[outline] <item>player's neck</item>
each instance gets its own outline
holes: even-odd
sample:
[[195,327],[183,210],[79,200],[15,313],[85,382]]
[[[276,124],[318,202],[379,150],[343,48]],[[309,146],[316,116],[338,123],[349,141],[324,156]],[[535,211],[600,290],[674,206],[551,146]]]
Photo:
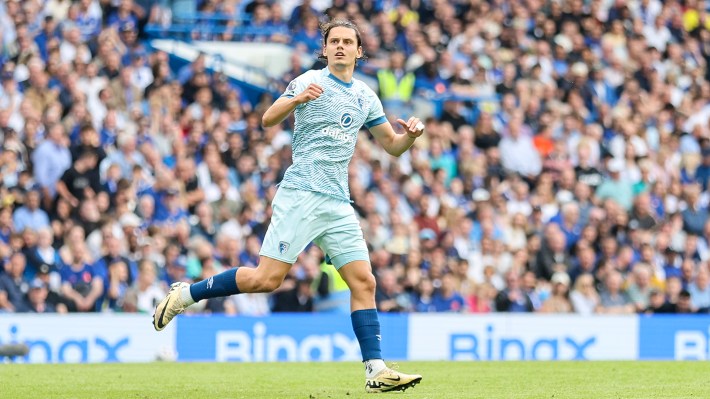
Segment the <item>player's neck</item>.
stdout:
[[348,83],[352,83],[352,80],[354,72],[354,68],[348,66],[340,65],[334,65],[332,66],[328,66],[330,73],[335,77],[343,82]]

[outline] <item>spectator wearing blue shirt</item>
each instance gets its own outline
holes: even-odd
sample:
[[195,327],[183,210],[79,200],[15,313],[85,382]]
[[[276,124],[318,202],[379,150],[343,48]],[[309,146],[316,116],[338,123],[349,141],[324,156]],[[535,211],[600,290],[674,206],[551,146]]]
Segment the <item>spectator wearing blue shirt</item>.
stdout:
[[122,310],[128,288],[132,285],[129,279],[128,265],[125,261],[119,258],[111,261],[108,267],[108,272],[107,277],[103,281],[104,295],[101,304],[96,306],[99,310],[105,308],[115,311]]
[[708,184],[710,181],[710,148],[703,148],[701,154],[702,152],[702,163],[697,168],[695,172],[695,179],[701,186],[703,191],[708,191]]
[[78,14],[75,22],[81,34],[81,38],[82,42],[90,42],[97,37],[101,29],[103,13],[100,6],[96,0],[80,0]]
[[100,166],[101,174],[105,175],[109,167],[114,164],[118,165],[121,173],[121,178],[130,179],[134,176],[134,166],[139,166],[145,170],[149,170],[144,156],[137,150],[137,139],[134,134],[124,133],[117,138],[118,150],[113,152],[107,156]]
[[51,40],[60,40],[60,36],[57,29],[57,23],[51,15],[45,16],[44,23],[42,29],[37,36],[35,36],[34,40],[40,52],[40,55],[45,63],[48,59],[48,46]]
[[7,206],[2,206],[0,209],[0,243],[7,244],[10,242],[10,238],[13,232],[14,228],[13,215],[11,207]]
[[261,245],[261,240],[255,235],[251,233],[246,239],[245,249],[240,253],[239,258],[239,265],[241,266],[254,267],[258,266],[259,260],[259,253]]
[[312,0],[303,0],[301,4],[297,6],[293,9],[290,17],[288,23],[288,27],[293,30],[298,28],[302,23],[304,21],[304,17],[307,17],[311,15],[317,15],[318,11],[311,6]]
[[314,15],[308,15],[304,21],[303,27],[295,33],[292,39],[292,44],[296,46],[304,47],[308,53],[318,53],[321,49],[321,33],[319,29],[319,23],[317,17]]
[[104,293],[103,279],[97,275],[94,267],[85,262],[84,248],[78,245],[73,251],[71,263],[60,270],[62,282],[62,294],[67,298],[73,301],[79,311],[84,312],[91,312],[95,310],[95,304]]
[[704,309],[706,312],[710,307],[710,282],[707,268],[700,268],[693,283],[688,286],[688,290],[691,295],[691,301],[693,309]]
[[205,54],[201,52],[197,56],[192,63],[188,64],[184,66],[178,71],[177,75],[177,79],[181,85],[185,85],[195,74],[200,73],[206,73],[205,64],[206,58]]
[[442,283],[439,291],[434,294],[432,300],[432,305],[437,312],[459,312],[463,311],[464,305],[464,300],[460,293],[456,291],[455,278],[452,274],[445,274],[442,278]]
[[170,188],[160,195],[160,200],[155,202],[159,205],[156,210],[156,222],[163,227],[172,230],[180,221],[187,221],[189,215],[186,208],[182,203],[182,197],[179,190],[175,188]]
[[35,231],[50,226],[50,221],[48,215],[44,210],[40,208],[40,192],[35,189],[28,192],[27,195],[25,205],[15,210],[13,217],[13,223],[15,231],[21,232],[28,228]]
[[566,249],[568,251],[576,245],[581,236],[583,225],[579,221],[580,212],[578,204],[575,202],[567,202],[562,205],[562,210],[557,216],[552,218],[551,222],[559,225],[560,229],[566,238]]
[[6,311],[11,312],[24,312],[29,311],[29,305],[26,300],[25,296],[28,290],[28,284],[23,278],[23,274],[25,269],[26,263],[25,255],[20,252],[15,252],[10,256],[9,260],[5,262],[4,273],[0,274],[0,312]]
[[[125,263],[127,267],[128,278],[128,283],[131,284],[137,277],[138,271],[136,263],[127,258],[123,253],[122,241],[111,233],[104,238],[104,243],[106,250],[106,254],[96,261],[93,266],[93,273],[108,284],[110,271],[109,269],[111,264],[119,261]],[[129,226],[128,218],[122,218],[122,226],[124,227]]]
[[53,232],[49,226],[37,230],[37,245],[25,252],[27,259],[27,265],[24,276],[27,281],[32,281],[44,264],[50,272],[55,272],[62,269],[63,263],[58,250],[55,249],[53,245],[54,237]]
[[42,190],[45,200],[54,198],[56,193],[56,184],[67,169],[71,168],[71,154],[68,148],[63,126],[57,123],[47,127],[47,135],[45,139],[34,151],[31,156],[34,167],[33,169],[35,181],[37,182]]
[[434,288],[432,281],[428,278],[424,277],[420,281],[416,290],[413,295],[412,301],[413,305],[413,311],[418,312],[437,312],[436,307],[433,300]]
[[699,199],[700,193],[700,187],[696,184],[686,186],[685,191],[685,197],[687,208],[681,212],[683,223],[683,228],[687,233],[699,236],[703,234],[704,226],[709,216],[707,209],[701,208]]
[[138,26],[138,20],[137,16],[134,11],[135,7],[140,7],[135,5],[133,0],[121,0],[120,4],[116,11],[109,15],[107,22],[109,26],[116,28],[120,31],[124,27],[128,25]]
[[438,66],[436,62],[425,62],[416,72],[416,77],[414,90],[417,93],[427,96],[438,94],[443,94],[448,88],[448,83],[439,75]]

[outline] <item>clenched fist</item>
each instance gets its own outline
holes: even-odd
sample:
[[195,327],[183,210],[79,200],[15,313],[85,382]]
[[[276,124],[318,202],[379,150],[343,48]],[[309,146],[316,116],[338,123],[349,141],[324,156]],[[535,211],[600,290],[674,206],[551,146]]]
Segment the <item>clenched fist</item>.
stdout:
[[320,97],[323,92],[323,88],[315,83],[311,83],[305,90],[295,97],[298,104],[304,104],[308,102],[316,99]]

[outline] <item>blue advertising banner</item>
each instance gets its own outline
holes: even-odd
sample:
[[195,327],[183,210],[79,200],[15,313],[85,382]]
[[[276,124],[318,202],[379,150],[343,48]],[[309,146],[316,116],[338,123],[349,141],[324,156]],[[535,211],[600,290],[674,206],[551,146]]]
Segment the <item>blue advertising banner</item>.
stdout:
[[167,360],[174,358],[175,342],[175,326],[169,325],[164,331],[157,333],[150,324],[151,316],[142,314],[0,314],[0,344],[24,343],[29,347],[29,354],[13,361],[24,363],[100,363],[123,362],[146,362],[160,359]]
[[710,360],[710,315],[690,315],[686,316],[674,315],[657,315],[653,316],[640,316],[639,341],[639,360]]
[[[311,314],[284,314],[265,317],[189,316],[181,316],[177,328],[176,347],[179,361],[236,361],[240,362],[259,361],[354,361],[361,360],[359,344],[352,330],[350,317],[341,315]],[[407,315],[380,315],[383,356],[389,360],[402,360],[407,358],[408,319]]]

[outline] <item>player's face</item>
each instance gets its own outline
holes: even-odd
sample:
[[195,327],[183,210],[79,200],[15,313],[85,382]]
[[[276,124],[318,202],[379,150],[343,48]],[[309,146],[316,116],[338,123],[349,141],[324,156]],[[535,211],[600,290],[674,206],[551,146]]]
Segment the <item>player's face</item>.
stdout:
[[356,61],[362,54],[362,48],[358,46],[356,33],[353,29],[345,27],[335,27],[330,30],[327,41],[323,50],[324,55],[328,61],[328,65],[339,66],[354,66]]

